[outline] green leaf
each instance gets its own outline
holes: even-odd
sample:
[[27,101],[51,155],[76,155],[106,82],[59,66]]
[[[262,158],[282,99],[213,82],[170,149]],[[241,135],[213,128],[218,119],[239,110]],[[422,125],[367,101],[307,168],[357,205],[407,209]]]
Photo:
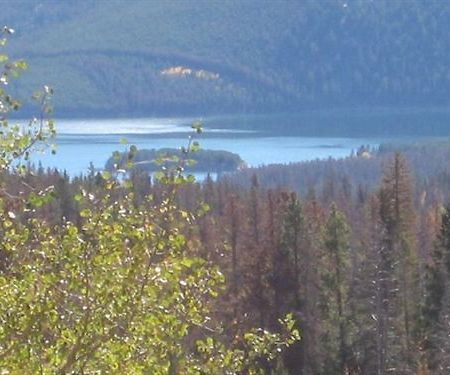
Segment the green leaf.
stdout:
[[92,214],[90,210],[88,209],[84,209],[80,212],[80,216],[84,218],[87,218],[91,216]]
[[101,173],[102,177],[106,180],[110,180],[112,176],[110,172],[108,171],[102,171]]
[[82,194],[78,193],[80,194],[76,194],[74,197],[74,199],[76,202],[80,202],[84,199]]

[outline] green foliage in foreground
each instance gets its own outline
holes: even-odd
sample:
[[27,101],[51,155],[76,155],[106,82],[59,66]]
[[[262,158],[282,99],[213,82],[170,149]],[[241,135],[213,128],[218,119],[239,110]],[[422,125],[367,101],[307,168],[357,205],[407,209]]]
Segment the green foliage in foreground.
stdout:
[[[180,181],[179,174],[168,173],[164,180],[168,185],[162,200],[154,201],[150,196],[142,207],[134,204],[133,195],[118,181],[104,175],[103,188],[94,194],[82,191],[76,198],[82,209],[78,223],[65,221],[62,225],[51,226],[38,214],[50,197],[47,191],[35,191],[30,185],[15,195],[7,191],[4,182],[0,181],[0,231],[2,239],[0,249],[0,374],[234,374],[239,373],[258,374],[263,363],[274,358],[284,348],[300,338],[290,315],[280,321],[283,334],[273,334],[260,330],[254,330],[228,341],[224,340],[221,326],[211,314],[214,301],[224,284],[224,277],[218,268],[197,255],[194,243],[188,243],[183,233],[196,219],[196,215],[176,206],[176,182]],[[41,118],[36,132],[21,132],[21,127],[11,127],[4,118],[0,142],[2,148],[0,161],[1,173],[12,170],[19,158],[26,157],[28,151],[44,143],[54,131],[52,123]],[[0,94],[0,102],[5,114],[9,111],[8,103],[12,102],[3,85]],[[44,112],[48,112],[47,97],[52,91],[46,87],[43,94],[37,95],[44,107]]]
[[246,367],[256,373],[258,357],[271,357],[287,343],[297,339],[290,318],[285,321],[286,337],[256,331],[244,336],[242,349],[229,351],[214,338],[205,338],[205,332],[219,337],[221,328],[209,318],[211,304],[223,285],[223,277],[219,270],[194,254],[181,233],[184,226],[195,218],[188,212],[179,210],[169,197],[160,203],[149,202],[149,208],[134,207],[131,193],[119,201],[113,200],[108,192],[103,198],[81,197],[84,207],[80,226],[69,222],[59,227],[51,228],[44,222],[32,218],[21,224],[18,217],[20,213],[5,213],[4,206],[0,215],[3,238],[3,253],[7,263],[0,277],[1,300],[0,305],[0,367],[12,372],[31,373],[126,373],[149,373],[154,374],[177,373],[234,373]]

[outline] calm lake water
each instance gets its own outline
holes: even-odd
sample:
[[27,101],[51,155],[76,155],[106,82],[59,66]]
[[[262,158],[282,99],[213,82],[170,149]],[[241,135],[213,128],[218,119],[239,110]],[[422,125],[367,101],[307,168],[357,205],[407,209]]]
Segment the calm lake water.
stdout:
[[125,151],[128,146],[121,143],[121,139],[126,139],[129,145],[133,144],[142,149],[147,148],[180,147],[187,144],[188,135],[192,133],[190,126],[194,120],[203,120],[204,132],[198,139],[203,149],[226,150],[239,154],[248,165],[253,166],[275,163],[286,163],[332,157],[345,157],[362,145],[376,146],[381,142],[406,137],[410,129],[429,135],[450,128],[450,114],[439,112],[428,114],[413,112],[387,112],[353,111],[350,115],[348,112],[337,111],[333,112],[321,112],[292,115],[223,116],[200,119],[194,118],[164,118],[61,120],[57,121],[57,155],[48,153],[35,157],[34,162],[41,161],[44,167],[55,167],[61,170],[66,170],[72,177],[87,172],[91,161],[96,169],[102,169],[114,150]]

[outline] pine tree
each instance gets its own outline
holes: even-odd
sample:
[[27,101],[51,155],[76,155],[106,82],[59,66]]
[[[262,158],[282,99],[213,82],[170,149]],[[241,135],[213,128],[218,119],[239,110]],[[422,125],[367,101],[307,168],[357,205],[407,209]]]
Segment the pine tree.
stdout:
[[[368,202],[365,214],[358,217],[360,229],[358,239],[351,257],[352,263],[352,275],[350,281],[348,310],[352,325],[349,334],[349,343],[351,350],[349,361],[349,374],[377,374],[378,344],[377,340],[380,321],[380,304],[377,304],[379,295],[378,291],[380,278],[378,266],[380,229],[378,199],[373,195]],[[356,236],[354,226],[352,226],[352,237]]]
[[246,247],[247,254],[246,261],[249,271],[246,276],[251,288],[248,298],[248,303],[247,310],[255,310],[259,325],[264,328],[268,323],[268,317],[269,313],[268,308],[270,301],[267,291],[267,281],[270,258],[269,253],[271,248],[264,240],[264,229],[266,212],[259,187],[259,183],[256,174],[252,178],[248,201],[248,233]]
[[441,309],[437,329],[436,351],[435,362],[436,367],[432,372],[440,375],[444,375],[450,373],[450,296],[449,277],[447,274],[446,281],[446,286],[442,296]]
[[348,283],[347,276],[349,268],[349,229],[344,216],[337,208],[335,204],[332,204],[324,232],[324,256],[328,267],[323,276],[323,288],[327,298],[327,304],[325,308],[329,322],[328,327],[330,338],[329,344],[336,344],[330,347],[330,350],[334,352],[335,363],[329,364],[329,370],[341,374],[345,373],[348,363],[349,356],[348,335],[348,314],[346,308],[348,297]]
[[[448,317],[450,313],[448,309],[448,294],[450,291],[450,206],[447,206],[443,212],[440,232],[432,256],[432,262],[427,266],[426,281],[426,295],[424,305],[422,311],[422,325],[424,345],[428,367],[431,371],[437,371],[442,365],[441,361],[442,359],[442,347],[446,345],[450,347],[449,328],[447,325]],[[444,329],[444,334],[441,333]]]
[[311,374],[316,372],[317,364],[317,338],[318,334],[314,320],[317,313],[317,269],[312,249],[307,220],[301,203],[296,194],[291,193],[282,219],[281,236],[281,245],[282,253],[285,264],[279,272],[283,272],[283,277],[292,279],[284,281],[287,286],[283,306],[286,311],[293,312],[302,331],[302,342],[297,344],[286,351],[285,362],[287,369],[293,374]]
[[417,322],[418,312],[417,296],[419,295],[418,284],[417,259],[414,240],[415,217],[412,202],[412,193],[411,182],[405,159],[397,152],[393,161],[385,173],[379,194],[380,206],[380,217],[382,233],[382,239],[380,246],[379,270],[380,274],[380,302],[382,306],[383,313],[381,318],[384,322],[381,334],[385,343],[386,352],[380,363],[380,373],[383,374],[387,371],[395,371],[400,374],[409,373],[415,369],[418,349],[414,347],[415,341],[415,326]]

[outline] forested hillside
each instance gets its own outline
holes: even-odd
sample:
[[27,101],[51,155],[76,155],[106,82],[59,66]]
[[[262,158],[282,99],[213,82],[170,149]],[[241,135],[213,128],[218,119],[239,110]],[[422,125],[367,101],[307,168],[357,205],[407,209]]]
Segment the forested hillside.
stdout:
[[[201,183],[182,184],[177,191],[176,200],[183,212],[197,212],[196,218],[188,216],[189,225],[177,227],[178,234],[184,234],[187,243],[194,246],[196,255],[208,262],[208,267],[219,266],[228,282],[211,304],[210,317],[224,323],[222,333],[226,341],[241,347],[246,331],[259,327],[283,334],[277,318],[291,312],[302,339],[287,348],[278,361],[262,362],[265,374],[343,374],[361,375],[382,374],[447,374],[450,367],[449,306],[450,288],[450,208],[443,205],[450,197],[450,173],[443,160],[448,160],[449,149],[445,143],[402,146],[403,154],[393,152],[396,148],[387,145],[378,153],[362,148],[359,153],[345,159],[320,161],[254,169],[215,182],[209,179]],[[110,181],[99,173],[72,179],[56,171],[42,169],[23,175],[23,179],[42,189],[50,183],[54,188],[54,199],[33,211],[33,216],[57,228],[67,222],[76,224],[84,235],[85,205],[91,206],[79,198],[79,190],[95,205],[102,207],[95,197],[102,197]],[[109,197],[117,207],[112,217],[135,207],[151,213],[156,202],[164,202],[171,187],[135,169],[126,185],[117,185]],[[18,176],[5,174],[5,191],[13,192],[22,181]],[[124,209],[122,200],[133,199]],[[207,373],[222,375],[220,371]]]
[[228,112],[296,111],[303,108],[386,106],[443,106],[449,104],[450,78],[450,61],[448,23],[450,16],[450,4],[443,1],[360,1],[356,0],[298,1],[239,0],[217,1],[118,1],[94,1],[8,0],[1,3],[0,21],[19,30],[10,48],[14,54],[28,59],[32,67],[17,89],[24,95],[44,81],[54,86],[57,93],[56,107],[60,116],[174,114]]

